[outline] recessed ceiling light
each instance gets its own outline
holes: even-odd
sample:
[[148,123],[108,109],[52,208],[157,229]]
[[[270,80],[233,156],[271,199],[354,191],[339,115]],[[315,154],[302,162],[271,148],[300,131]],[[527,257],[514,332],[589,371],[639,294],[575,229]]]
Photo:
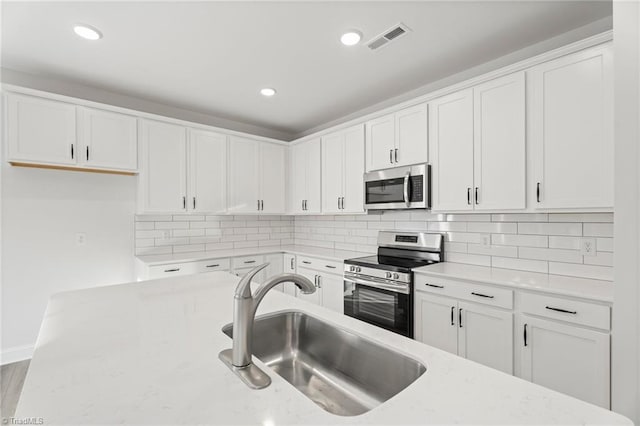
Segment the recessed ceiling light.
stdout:
[[360,31],[356,30],[349,30],[349,31],[343,34],[340,39],[343,44],[347,46],[351,46],[355,45],[359,43],[362,37],[362,33]]
[[86,39],[91,40],[97,40],[102,38],[102,34],[96,29],[87,25],[82,24],[74,25],[74,32],[79,36]]
[[276,94],[276,90],[272,88],[264,88],[260,90],[260,92],[263,96],[270,97]]

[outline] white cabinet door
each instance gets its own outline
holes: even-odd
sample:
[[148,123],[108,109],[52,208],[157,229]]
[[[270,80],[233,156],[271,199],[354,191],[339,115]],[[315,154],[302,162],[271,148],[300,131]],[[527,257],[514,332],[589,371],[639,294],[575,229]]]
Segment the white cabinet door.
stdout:
[[327,308],[336,312],[344,313],[344,286],[343,279],[341,276],[330,274],[320,274],[319,283],[322,293],[322,305]]
[[479,363],[502,371],[513,375],[513,313],[472,303],[468,303],[460,301],[458,305],[458,355]]
[[395,145],[395,114],[389,114],[389,115],[366,122],[366,142],[367,146],[366,153],[366,165],[367,171],[392,167],[395,163],[394,155]]
[[307,179],[306,162],[307,153],[305,144],[298,144],[291,147],[289,153],[290,204],[289,208],[292,213],[304,213],[304,201],[306,194]]
[[141,164],[141,171],[139,176],[142,205],[142,210],[146,212],[177,212],[186,211],[186,131],[184,127],[166,123],[146,120],[140,120]]
[[432,101],[429,106],[429,150],[432,167],[432,210],[437,211],[460,210],[472,210],[473,164],[473,92],[471,88]]
[[79,111],[80,121],[80,136],[78,158],[81,165],[99,168],[133,171],[137,170],[137,117],[97,109],[81,107]]
[[352,213],[364,212],[364,159],[365,155],[364,130],[361,124],[350,128],[344,131],[344,145],[342,166],[344,170],[343,175],[343,189],[341,207],[340,211]]
[[420,292],[415,292],[415,329],[414,331],[415,339],[427,344],[454,354],[458,353],[457,322],[457,300],[433,295]]
[[239,212],[245,212],[258,213],[259,209],[259,195],[260,157],[259,142],[250,139],[233,136],[229,137],[228,184],[228,211],[232,213]]
[[611,43],[557,59],[535,67],[528,72],[530,84],[530,139],[532,144],[534,177],[530,188],[533,194],[533,205],[540,208],[594,208],[613,207],[613,115],[612,111],[613,87]]
[[222,213],[226,211],[226,180],[227,150],[227,139],[226,135],[200,130],[190,129],[189,134],[189,191],[187,206],[190,211],[199,212]]
[[474,201],[476,210],[516,209],[524,209],[526,205],[525,190],[526,186],[525,147],[525,76],[523,71],[474,87],[474,139]]
[[[308,301],[317,305],[322,305],[323,298],[322,295],[322,288],[316,288],[315,292],[311,294],[305,294],[300,291],[300,289],[296,288],[296,297],[304,300]],[[317,278],[319,274],[317,272],[307,269],[303,268],[299,268],[297,273],[307,278],[313,283],[317,283]]]
[[10,93],[7,97],[8,137],[8,160],[13,161],[21,161],[65,165],[76,165],[79,147],[76,138],[76,107],[70,104],[29,96]]
[[395,114],[395,137],[397,153],[397,158],[394,150],[394,159],[397,166],[401,166],[428,162],[427,117],[427,104],[426,103],[401,110]]
[[340,132],[322,137],[322,211],[326,213],[337,213],[341,212],[339,199],[343,196],[343,182],[344,168],[343,164],[344,158],[344,149],[343,136]]
[[306,159],[305,163],[306,167],[306,180],[305,213],[321,213],[321,140],[318,138],[305,143],[305,147]]
[[285,191],[286,146],[269,143],[259,142],[260,152],[260,177],[258,182],[254,183],[260,187],[261,212],[266,213],[284,213],[286,200]]
[[[606,408],[610,408],[610,338],[609,334],[522,315],[520,319],[520,331],[522,337],[520,341],[521,371],[522,378]],[[526,332],[526,342],[524,337]]]

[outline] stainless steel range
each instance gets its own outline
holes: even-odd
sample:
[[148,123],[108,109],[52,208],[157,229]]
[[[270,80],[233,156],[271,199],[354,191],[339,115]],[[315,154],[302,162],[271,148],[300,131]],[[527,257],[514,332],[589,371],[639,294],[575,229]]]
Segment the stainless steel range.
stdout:
[[378,251],[377,255],[344,260],[344,310],[345,314],[409,337],[413,338],[413,268],[444,261],[443,235],[435,233],[417,232],[402,232],[380,231],[378,237]]

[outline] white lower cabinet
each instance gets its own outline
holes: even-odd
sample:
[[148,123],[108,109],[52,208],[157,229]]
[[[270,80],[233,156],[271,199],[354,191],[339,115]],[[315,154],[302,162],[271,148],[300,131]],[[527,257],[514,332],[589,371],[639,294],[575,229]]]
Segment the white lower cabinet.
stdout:
[[344,313],[344,288],[343,275],[331,272],[325,270],[337,271],[342,272],[334,266],[334,262],[324,261],[320,259],[305,258],[301,261],[320,269],[314,270],[307,267],[297,267],[297,273],[305,277],[315,284],[316,288],[315,292],[311,294],[304,294],[299,289],[295,288],[296,297],[324,307],[340,313]]
[[424,343],[511,374],[513,370],[513,313],[505,310],[462,301],[452,298],[416,292],[415,297],[415,338]]

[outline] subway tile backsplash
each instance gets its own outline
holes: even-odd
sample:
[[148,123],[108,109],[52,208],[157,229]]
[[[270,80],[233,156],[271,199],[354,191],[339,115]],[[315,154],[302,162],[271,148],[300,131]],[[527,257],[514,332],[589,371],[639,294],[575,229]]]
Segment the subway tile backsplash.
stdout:
[[[296,244],[375,253],[377,230],[408,230],[440,232],[445,235],[445,260],[452,262],[605,280],[613,280],[613,213],[591,213],[565,214],[561,213],[489,214],[435,214],[427,212],[392,211],[365,215],[343,216],[296,216],[294,223],[294,238]],[[596,250],[593,256],[583,256],[580,251],[582,237],[596,239]]]
[[277,246],[293,243],[294,221],[293,217],[285,216],[238,216],[216,215],[137,215],[135,221],[135,255],[165,254],[194,252],[223,249]]
[[[613,280],[613,213],[600,213],[448,214],[438,214],[422,211],[390,211],[358,215],[281,216],[179,215],[136,215],[135,230],[135,250],[137,255],[179,253],[223,249],[287,245],[292,244],[374,253],[377,248],[377,235],[379,230],[408,230],[438,232],[445,234],[445,259],[452,262],[605,280]],[[583,256],[580,251],[582,237],[596,241],[596,250],[593,256]]]

